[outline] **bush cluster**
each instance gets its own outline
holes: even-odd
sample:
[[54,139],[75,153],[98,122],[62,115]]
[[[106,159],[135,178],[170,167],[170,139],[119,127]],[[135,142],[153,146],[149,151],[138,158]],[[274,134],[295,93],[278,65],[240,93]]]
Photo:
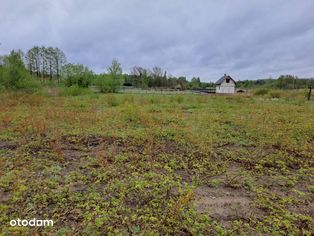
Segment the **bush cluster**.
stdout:
[[115,77],[111,75],[101,74],[96,77],[94,82],[97,87],[99,88],[100,92],[105,93],[117,93],[122,83],[122,81],[119,77]]
[[262,96],[268,94],[268,90],[266,89],[259,89],[255,91],[254,94],[254,95],[258,95]]
[[12,51],[9,55],[5,56],[0,66],[0,90],[23,90],[27,92],[32,92],[36,91],[40,88],[40,84],[35,80],[33,79],[26,69],[20,52]]

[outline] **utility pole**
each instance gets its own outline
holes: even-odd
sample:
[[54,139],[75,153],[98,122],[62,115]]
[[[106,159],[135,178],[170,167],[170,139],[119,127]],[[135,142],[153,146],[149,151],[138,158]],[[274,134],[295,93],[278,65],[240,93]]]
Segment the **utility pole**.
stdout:
[[311,96],[312,86],[310,84],[309,88],[308,99],[309,102],[311,98]]

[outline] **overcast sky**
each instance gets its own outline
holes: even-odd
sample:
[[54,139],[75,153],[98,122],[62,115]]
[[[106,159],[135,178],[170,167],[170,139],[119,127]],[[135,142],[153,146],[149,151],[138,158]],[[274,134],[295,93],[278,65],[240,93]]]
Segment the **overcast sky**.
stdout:
[[215,81],[225,73],[229,74],[237,80],[265,78],[271,76],[275,78],[281,74],[293,74],[302,77],[314,77],[314,0],[308,0],[207,0],[70,0],[0,0],[0,54],[5,54],[14,49],[21,49],[25,51],[35,45],[54,46],[58,47],[64,51],[69,62],[85,64],[97,72],[104,72],[114,57],[121,62],[124,71],[129,73],[132,66],[137,65],[149,68],[159,66],[175,76],[183,75],[189,77],[198,76],[204,81]]

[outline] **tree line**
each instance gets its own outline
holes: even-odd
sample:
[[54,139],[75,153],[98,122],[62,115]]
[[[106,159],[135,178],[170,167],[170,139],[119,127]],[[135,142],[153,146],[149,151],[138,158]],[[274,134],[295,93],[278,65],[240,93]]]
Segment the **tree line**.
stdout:
[[158,88],[185,89],[196,89],[205,88],[211,85],[211,83],[205,83],[201,81],[199,77],[193,77],[189,82],[185,76],[176,77],[168,74],[166,70],[162,70],[161,68],[156,66],[151,69],[147,69],[139,66],[135,66],[131,69],[131,73],[125,75],[124,86],[131,86],[141,88]]
[[[64,84],[66,86],[88,87],[92,85],[98,86],[102,92],[116,92],[120,86],[130,86],[140,88],[157,88],[188,89],[194,89],[205,88],[214,84],[201,82],[199,77],[194,77],[189,82],[185,76],[175,77],[169,74],[164,70],[156,66],[151,69],[147,69],[139,66],[134,66],[129,74],[123,74],[121,65],[117,60],[113,60],[111,64],[104,73],[97,74],[87,67],[81,64],[76,64],[68,63],[65,53],[60,49],[56,47],[34,46],[24,54],[21,50],[11,51],[11,53],[0,58],[0,84],[6,88],[10,87],[15,88],[23,86],[12,85],[18,80],[25,82],[27,80],[35,83],[34,79],[43,82],[50,81]],[[10,70],[14,67],[18,71],[15,77],[14,73],[4,73],[2,72]],[[2,82],[6,79],[6,83]]]
[[289,75],[281,75],[276,79],[270,78],[266,79],[252,80],[247,80],[239,81],[237,82],[237,86],[243,88],[255,88],[259,87],[266,88],[287,89],[301,89],[306,88],[310,86],[314,87],[314,78],[300,78],[296,76],[291,75],[287,74]]
[[[121,86],[148,89],[146,88],[178,89],[182,90],[189,89],[204,89],[210,87],[215,87],[214,83],[201,82],[200,77],[193,77],[190,81],[184,76],[174,77],[165,70],[157,66],[150,69],[139,66],[134,66],[131,70],[129,74],[124,74],[121,65],[117,60],[113,60],[111,65],[108,67],[106,72],[97,74],[87,67],[81,64],[77,64],[67,63],[66,55],[61,49],[54,47],[34,46],[24,54],[21,50],[13,51],[8,55],[0,56],[0,88],[9,89],[13,89],[26,88],[30,89],[38,87],[43,82],[49,81],[55,83],[62,84],[68,87],[76,86],[82,88],[86,88],[92,85],[98,87],[101,92],[117,92]],[[237,82],[237,87],[244,88],[264,87],[284,89],[297,89],[306,87],[313,83],[314,79],[301,79],[295,76],[289,75],[282,75],[277,79],[247,80]]]
[[49,78],[51,79],[55,78],[59,81],[61,76],[62,68],[66,62],[66,58],[65,54],[60,48],[54,47],[35,46],[26,52],[25,59],[26,65],[28,69],[30,74],[42,79]]

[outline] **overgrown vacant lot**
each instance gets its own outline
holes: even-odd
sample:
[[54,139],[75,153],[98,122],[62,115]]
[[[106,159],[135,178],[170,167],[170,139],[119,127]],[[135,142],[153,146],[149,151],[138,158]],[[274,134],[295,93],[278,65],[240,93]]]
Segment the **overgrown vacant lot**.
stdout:
[[[232,96],[172,95],[129,95],[125,94],[93,95],[73,97],[54,97],[20,94],[1,94],[0,99],[0,215],[1,233],[6,234],[15,232],[25,234],[40,232],[51,232],[60,235],[85,234],[89,235],[118,234],[179,234],[183,235],[242,234],[304,234],[311,235],[314,226],[314,102],[282,99],[273,100],[256,97]],[[9,221],[16,218],[25,219],[53,219],[55,224],[52,228],[10,227]]]

